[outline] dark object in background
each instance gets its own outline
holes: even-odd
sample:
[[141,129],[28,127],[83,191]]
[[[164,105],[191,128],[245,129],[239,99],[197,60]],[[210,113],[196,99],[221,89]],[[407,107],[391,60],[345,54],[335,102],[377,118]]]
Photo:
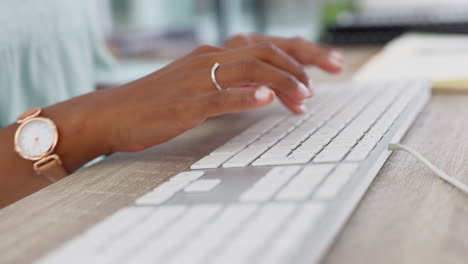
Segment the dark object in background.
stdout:
[[384,44],[406,32],[455,33],[468,33],[468,10],[450,8],[445,10],[437,9],[407,10],[374,10],[346,12],[340,15],[335,24],[328,25],[321,37],[321,41],[328,44],[339,45]]

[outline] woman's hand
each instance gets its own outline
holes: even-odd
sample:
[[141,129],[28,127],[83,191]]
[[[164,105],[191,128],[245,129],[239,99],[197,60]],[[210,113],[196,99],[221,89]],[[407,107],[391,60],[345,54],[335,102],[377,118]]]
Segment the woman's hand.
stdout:
[[[104,109],[99,120],[108,120],[109,144],[112,151],[138,151],[166,141],[198,125],[206,119],[212,116],[258,108],[270,104],[276,95],[292,112],[301,113],[305,111],[303,101],[314,94],[302,64],[298,61],[313,63],[315,58],[297,53],[295,58],[286,52],[288,40],[278,39],[284,42],[282,49],[269,42],[262,42],[244,46],[229,48],[202,46],[158,71],[129,84],[102,92],[106,99],[101,105]],[[329,55],[330,51],[308,42],[303,41],[305,48],[314,51],[316,63],[331,70],[335,63]],[[211,70],[216,61],[220,65],[216,72],[217,81],[224,90],[218,91],[210,78]],[[262,84],[272,89],[258,89]],[[293,46],[297,39],[289,40]]]
[[[303,101],[314,94],[303,65],[314,64],[330,72],[340,71],[341,59],[340,54],[301,39],[270,38],[254,35],[252,36],[238,36],[230,40],[225,47],[202,46],[160,70],[138,80],[120,87],[90,93],[44,108],[41,115],[51,119],[57,124],[60,137],[55,153],[60,156],[66,169],[71,172],[97,156],[117,151],[139,151],[166,141],[196,126],[209,117],[231,112],[235,112],[258,108],[270,104],[276,95],[292,112],[301,113],[305,111]],[[38,177],[33,170],[33,162],[23,159],[14,151],[13,138],[18,125],[14,124],[0,130],[0,151],[0,170],[11,172],[0,176],[0,207],[12,202],[50,184],[44,177]],[[218,91],[211,79],[211,69],[215,63],[221,64],[216,73],[216,79],[224,90]],[[258,88],[262,85],[269,86],[271,90]]]
[[[270,38],[255,36],[258,42],[251,44],[234,46],[230,40],[227,47],[202,46],[152,74],[125,85],[80,96],[44,109],[44,114],[56,122],[61,136],[57,152],[61,156],[68,171],[72,171],[88,161],[100,155],[113,152],[139,151],[167,141],[198,125],[208,118],[226,113],[236,112],[259,108],[270,104],[276,95],[293,113],[302,113],[306,110],[303,103],[314,94],[303,65],[312,63],[330,71],[338,71],[339,67],[335,60],[338,53],[303,40],[293,39]],[[221,64],[216,72],[216,80],[224,90],[218,91],[211,79],[211,70],[215,63]],[[258,89],[264,85],[271,89]]]
[[340,51],[324,47],[306,40],[300,37],[289,38],[269,37],[256,34],[246,35],[239,34],[231,38],[225,43],[225,47],[230,48],[236,48],[263,42],[270,43],[277,46],[300,63],[304,65],[315,65],[324,70],[330,73],[337,73],[342,70],[344,62],[342,53]]

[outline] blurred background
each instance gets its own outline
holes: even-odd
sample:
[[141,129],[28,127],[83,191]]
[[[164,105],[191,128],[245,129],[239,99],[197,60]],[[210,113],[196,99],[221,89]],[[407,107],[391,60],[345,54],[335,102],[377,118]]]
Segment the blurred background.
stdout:
[[288,37],[299,36],[311,40],[342,48],[350,46],[382,45],[406,32],[468,33],[468,0],[291,0],[96,0],[99,20],[113,54],[119,59],[119,66],[111,73],[98,74],[98,83],[115,85],[124,83],[149,73],[163,66],[175,58],[188,52],[198,45],[203,44],[220,45],[230,36],[240,33],[257,33]]
[[199,44],[219,44],[234,34],[255,32],[286,37],[299,36],[312,40],[341,45],[383,44],[407,31],[468,33],[468,0],[351,0],[143,0],[98,0],[99,16],[105,33],[115,53],[124,57],[154,54],[172,57],[182,54]]
[[[198,44],[206,44],[217,45],[225,41],[228,37],[238,33],[250,33],[254,32],[280,36],[302,36],[309,39],[317,39],[322,23],[321,10],[325,9],[324,4],[332,1],[302,0],[164,0],[101,0],[101,16],[105,32],[114,49],[120,54],[125,56],[143,54],[147,52],[158,52],[170,57],[184,53]],[[353,0],[340,0],[333,3],[348,6],[352,4]]]

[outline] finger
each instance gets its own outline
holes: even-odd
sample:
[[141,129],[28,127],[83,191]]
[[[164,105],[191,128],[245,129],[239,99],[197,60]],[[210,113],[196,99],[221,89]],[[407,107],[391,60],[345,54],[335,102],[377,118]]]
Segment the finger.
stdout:
[[193,50],[189,53],[182,57],[180,58],[185,58],[189,57],[196,56],[209,53],[225,51],[226,49],[226,48],[208,45],[201,45]]
[[256,42],[270,42],[276,45],[304,65],[315,65],[324,70],[331,73],[335,73],[339,72],[343,69],[344,61],[342,53],[340,51],[328,48],[311,42],[299,37],[291,38],[268,37],[256,34],[249,37]]
[[182,64],[186,64],[187,60],[197,56],[200,56],[206,54],[220,52],[227,50],[224,48],[215,46],[207,45],[201,45],[193,50],[189,53],[175,60],[169,64],[159,71],[160,72],[165,72],[170,70]]
[[282,104],[286,107],[292,112],[296,114],[304,114],[307,110],[306,106],[304,105],[304,101],[298,101],[300,102],[294,101],[285,96],[278,96],[278,98],[282,103]]
[[[218,90],[207,76],[209,73],[207,69],[194,72],[182,81],[184,86],[188,88],[186,91],[188,95],[193,96],[197,96],[209,93]],[[303,100],[293,100],[283,93],[279,92],[278,91],[277,95],[281,102],[289,109],[294,113],[299,114],[304,113],[306,109],[303,104]],[[228,86],[228,83],[223,80],[221,85],[223,89],[261,89],[262,84],[246,81],[234,81],[233,84]],[[201,87],[205,88],[202,90],[199,88]]]
[[229,48],[238,48],[249,45],[254,43],[256,42],[252,40],[249,35],[239,34],[237,34],[226,41],[224,47]]
[[217,53],[213,55],[214,57],[213,59],[221,63],[243,58],[247,56],[254,57],[262,61],[272,65],[289,73],[296,77],[296,78],[306,86],[309,87],[309,78],[302,64],[296,61],[295,59],[273,44],[266,42],[256,44],[254,45],[246,46],[221,53]]
[[338,73],[342,71],[344,67],[344,59],[342,54],[340,51],[328,48],[305,40],[301,38],[292,39],[285,44],[291,55],[296,58],[303,63],[309,65],[315,65],[320,68],[330,73]]
[[242,86],[246,84],[254,83],[264,85],[274,90],[280,97],[283,96],[287,97],[295,102],[300,102],[312,96],[311,91],[295,77],[289,73],[257,59],[252,57],[248,57],[229,62],[225,64],[221,64],[216,73],[217,80],[221,87],[225,88]]
[[275,95],[271,90],[263,88],[259,89],[229,89],[200,96],[194,100],[192,108],[194,113],[205,118],[233,112],[237,112],[259,108],[267,105],[273,102]]
[[283,70],[293,75],[301,82],[313,92],[312,87],[309,87],[309,78],[302,64],[301,64],[282,50],[274,45],[266,42],[254,45],[242,47],[242,48],[233,49],[222,52],[218,52],[206,54],[193,59],[192,62],[184,66],[190,68],[197,69],[205,67],[211,67],[215,62],[220,63],[224,63],[246,57],[254,57]]

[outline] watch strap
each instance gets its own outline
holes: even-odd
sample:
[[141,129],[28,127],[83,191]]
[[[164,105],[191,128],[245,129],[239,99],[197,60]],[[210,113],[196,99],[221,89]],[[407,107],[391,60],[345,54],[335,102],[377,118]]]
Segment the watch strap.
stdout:
[[42,109],[37,107],[28,110],[21,114],[17,119],[17,123],[21,124],[22,123],[27,120],[36,117],[38,117],[42,111]]
[[44,176],[45,177],[52,182],[56,182],[62,179],[68,175],[68,173],[67,172],[63,166],[61,161],[58,155],[53,154],[53,155],[48,156],[38,161],[34,164],[34,169],[38,175]]

